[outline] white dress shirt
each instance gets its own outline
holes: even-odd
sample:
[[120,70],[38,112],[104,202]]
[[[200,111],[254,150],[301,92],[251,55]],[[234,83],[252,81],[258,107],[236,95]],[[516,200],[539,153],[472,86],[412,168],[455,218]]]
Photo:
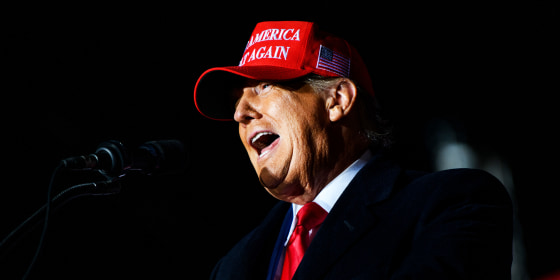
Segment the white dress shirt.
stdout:
[[[330,212],[338,199],[355,176],[366,164],[372,157],[371,151],[368,149],[364,154],[324,187],[313,201],[322,207],[325,211]],[[296,216],[298,212],[304,205],[301,205],[292,203],[293,215],[291,228],[284,245],[287,245],[289,239],[296,225]]]

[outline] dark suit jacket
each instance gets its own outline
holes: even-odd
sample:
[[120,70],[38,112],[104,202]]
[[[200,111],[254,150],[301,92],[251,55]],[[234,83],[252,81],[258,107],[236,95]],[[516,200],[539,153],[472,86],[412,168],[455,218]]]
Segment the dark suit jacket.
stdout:
[[[504,187],[496,178],[482,170],[470,169],[455,169],[431,173],[412,172],[404,170],[381,155],[376,155],[355,177],[333,207],[307,251],[293,279],[494,279],[510,279],[510,269],[512,258],[512,207],[510,198]],[[291,203],[279,202],[261,224],[239,242],[214,268],[211,279],[266,279],[272,253],[285,217]]]

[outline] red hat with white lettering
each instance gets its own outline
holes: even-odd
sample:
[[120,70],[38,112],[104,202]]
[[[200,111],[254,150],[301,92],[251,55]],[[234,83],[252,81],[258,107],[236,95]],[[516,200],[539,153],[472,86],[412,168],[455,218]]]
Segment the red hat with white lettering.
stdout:
[[234,112],[233,102],[231,92],[235,79],[241,77],[261,81],[284,81],[299,78],[312,73],[329,77],[346,77],[351,79],[367,92],[374,94],[372,83],[365,64],[356,50],[345,40],[317,29],[317,24],[311,22],[289,21],[258,22],[247,44],[238,66],[216,67],[205,71],[199,78],[195,86],[194,95],[195,106],[202,115],[215,120],[232,120]]

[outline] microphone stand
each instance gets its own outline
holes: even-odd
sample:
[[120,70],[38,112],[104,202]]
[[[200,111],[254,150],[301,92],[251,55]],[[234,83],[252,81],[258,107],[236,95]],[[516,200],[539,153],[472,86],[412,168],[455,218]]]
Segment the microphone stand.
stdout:
[[42,246],[42,242],[45,234],[50,208],[58,208],[62,206],[66,203],[76,198],[84,196],[106,196],[119,194],[121,190],[121,182],[126,173],[116,177],[111,177],[101,170],[92,170],[105,180],[74,185],[61,191],[55,196],[50,199],[50,194],[54,178],[60,167],[59,165],[53,173],[49,187],[48,201],[43,205],[30,216],[8,234],[0,243],[0,260],[6,258],[9,252],[21,239],[34,230],[39,223],[43,221],[45,222],[42,236],[34,257],[23,279],[27,277],[33,265]]
[[[128,157],[126,150],[120,142],[113,140],[101,143],[96,152],[88,156],[74,157],[62,160],[52,173],[47,193],[47,203],[41,207],[6,236],[0,243],[0,264],[2,263],[8,251],[14,247],[18,241],[33,230],[43,220],[43,230],[35,253],[22,279],[27,279],[41,250],[48,226],[51,208],[56,208],[75,198],[88,195],[97,196],[115,195],[121,192],[121,181],[127,175],[141,174],[149,175],[172,168],[185,167],[185,153],[183,145],[179,140],[148,141],[138,148],[134,159]],[[54,180],[60,169],[70,169],[77,168],[77,170],[91,170],[101,176],[101,181],[79,184],[65,189],[51,198]],[[115,176],[114,173],[121,173]]]

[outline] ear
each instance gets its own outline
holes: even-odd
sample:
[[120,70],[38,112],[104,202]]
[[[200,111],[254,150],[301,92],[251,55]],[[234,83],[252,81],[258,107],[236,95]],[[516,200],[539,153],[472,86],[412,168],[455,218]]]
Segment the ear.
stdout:
[[332,89],[327,100],[327,107],[329,115],[329,119],[333,122],[338,121],[349,114],[352,109],[356,99],[357,93],[357,89],[355,84],[350,80],[346,78],[341,78],[337,83],[335,88]]

